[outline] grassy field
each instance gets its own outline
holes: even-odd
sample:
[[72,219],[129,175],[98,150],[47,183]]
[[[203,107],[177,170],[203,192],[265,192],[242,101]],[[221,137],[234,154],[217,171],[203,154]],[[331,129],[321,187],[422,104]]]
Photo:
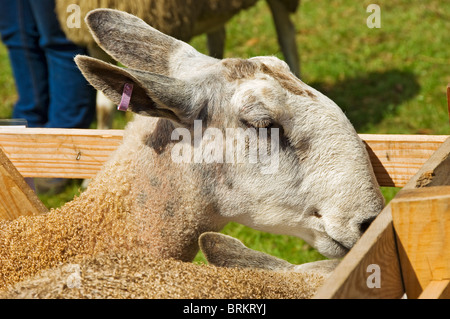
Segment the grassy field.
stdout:
[[[316,0],[302,0],[301,8],[293,17],[298,30],[297,37],[302,66],[302,80],[324,93],[341,106],[359,133],[420,134],[450,134],[446,104],[446,87],[450,80],[450,5],[438,0],[421,1],[415,0],[385,0],[375,2],[381,7],[381,28],[368,29],[366,21],[370,14],[365,10],[373,1],[338,0],[334,1]],[[265,2],[261,1],[257,6],[236,16],[228,25],[226,57],[248,57],[260,55],[274,55],[283,59],[278,46],[270,13]],[[255,231],[240,225],[232,224],[227,226],[224,232],[240,239],[248,246],[280,257],[294,263],[301,263],[325,258],[299,239],[285,236],[278,236]],[[9,118],[16,96],[13,79],[4,47],[0,46],[0,118]],[[74,181],[62,195],[40,197],[48,207],[58,207],[79,192],[79,181]],[[199,36],[190,43],[199,50],[206,53],[205,36]],[[119,114],[115,121],[115,128],[122,128],[128,120]],[[397,189],[382,189],[388,201],[395,195]],[[196,260],[203,260],[200,254]]]

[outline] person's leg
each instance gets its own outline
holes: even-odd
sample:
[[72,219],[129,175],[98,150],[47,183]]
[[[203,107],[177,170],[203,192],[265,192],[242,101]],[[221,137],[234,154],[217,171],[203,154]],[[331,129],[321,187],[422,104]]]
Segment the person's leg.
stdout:
[[89,128],[95,116],[95,99],[96,91],[90,86],[77,67],[74,61],[74,57],[79,54],[87,54],[85,49],[77,46],[67,39],[59,24],[55,11],[55,4],[54,0],[29,0],[37,25],[41,37],[39,42],[40,46],[45,53],[48,65],[49,77],[49,86],[50,100],[47,127],[70,128]]
[[46,58],[39,46],[39,35],[34,18],[31,11],[28,0],[0,0],[0,31],[3,43],[7,47],[12,68],[19,97],[14,107],[13,113],[13,117],[26,119],[29,127],[43,127],[48,121],[47,115],[49,102],[48,89],[48,76]]

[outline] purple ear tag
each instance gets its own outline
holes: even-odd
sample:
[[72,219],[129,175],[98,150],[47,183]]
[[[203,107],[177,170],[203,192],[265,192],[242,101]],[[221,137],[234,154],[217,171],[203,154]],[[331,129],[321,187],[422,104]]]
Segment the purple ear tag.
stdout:
[[128,111],[129,105],[130,103],[133,90],[133,84],[127,83],[124,86],[124,88],[121,101],[118,107],[118,110],[121,111],[125,112]]

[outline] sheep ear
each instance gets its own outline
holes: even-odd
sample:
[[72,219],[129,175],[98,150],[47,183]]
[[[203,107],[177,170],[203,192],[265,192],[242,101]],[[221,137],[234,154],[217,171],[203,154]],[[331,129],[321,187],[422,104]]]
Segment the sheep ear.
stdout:
[[114,104],[119,104],[122,98],[125,84],[132,84],[133,88],[129,108],[132,112],[143,115],[155,117],[161,117],[170,119],[181,124],[187,125],[193,122],[194,116],[190,101],[190,96],[195,89],[191,85],[184,81],[148,72],[129,69],[118,67],[87,56],[78,56],[74,59],[76,63],[85,77],[97,90],[102,91]]
[[164,34],[153,28],[137,17],[124,12],[110,9],[96,9],[88,13],[85,20],[92,33],[95,40],[101,48],[115,59],[129,68],[152,72],[169,76],[175,76],[181,64],[185,65],[193,64],[189,62],[189,58],[199,58],[203,61],[216,62],[217,60],[206,56],[200,53],[186,43]]
[[202,234],[199,238],[199,245],[205,257],[210,264],[220,267],[235,268],[251,268],[271,270],[282,270],[287,271],[293,269],[294,266],[288,262],[261,252],[253,250],[247,247],[240,241],[232,237],[218,233],[208,232]]

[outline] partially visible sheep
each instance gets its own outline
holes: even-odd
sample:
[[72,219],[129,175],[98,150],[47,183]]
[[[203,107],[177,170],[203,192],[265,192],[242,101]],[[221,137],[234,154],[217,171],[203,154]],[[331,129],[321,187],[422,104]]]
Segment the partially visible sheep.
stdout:
[[[217,47],[211,46],[211,55],[219,58],[223,58],[223,27],[226,22],[239,12],[256,4],[258,0],[231,0],[227,1],[215,0],[141,0],[131,1],[109,0],[56,0],[56,9],[62,28],[72,41],[84,47],[94,47],[96,44],[86,25],[82,24],[80,28],[71,27],[66,21],[70,15],[67,11],[70,5],[77,4],[81,10],[81,17],[84,18],[89,11],[99,8],[109,8],[124,11],[139,17],[155,28],[164,33],[183,41],[187,42],[195,36],[206,33],[210,36],[210,42],[218,43]],[[300,0],[267,0],[273,15],[278,34],[279,41],[288,63],[294,73],[299,74],[299,66],[297,50],[295,44],[295,29],[289,15],[298,9]]]
[[110,253],[102,253],[93,257],[75,257],[68,263],[62,264],[54,268],[42,271],[36,275],[17,284],[0,294],[0,298],[13,299],[59,299],[86,298],[90,299],[121,298],[217,299],[262,299],[287,298],[304,299],[312,297],[338,264],[338,260],[325,260],[296,266],[277,258],[248,248],[237,239],[218,233],[207,232],[200,236],[199,243],[203,253],[211,265],[201,265],[177,261],[172,259],[157,259],[147,256],[146,252],[135,249]]
[[[129,178],[133,177],[128,171],[127,162],[125,158],[123,164],[119,163],[108,165],[100,176],[92,184],[87,191],[61,208],[40,216],[26,217],[21,217],[13,221],[0,220],[0,290],[12,284],[34,275],[40,270],[53,267],[75,256],[91,256],[110,249],[129,248],[137,245],[136,228],[132,220],[131,210],[133,197],[131,193],[131,183]],[[111,178],[115,179],[118,183],[111,183]],[[117,173],[117,176],[110,176],[111,172]]]
[[199,245],[203,253],[209,264],[220,267],[235,268],[260,269],[269,271],[273,271],[317,275],[326,278],[331,274],[340,262],[338,259],[317,261],[298,265],[292,264],[286,261],[264,253],[246,247],[242,242],[235,238],[218,233],[210,232],[206,232],[199,237]]
[[[164,33],[186,42],[198,34],[208,33],[208,44],[210,55],[219,58],[223,57],[225,37],[225,23],[240,11],[255,5],[258,0],[232,0],[228,1],[214,0],[137,0],[133,1],[111,0],[56,0],[56,9],[62,28],[70,39],[79,45],[88,48],[91,56],[107,61],[112,61],[110,56],[104,53],[97,45],[85,24],[78,28],[71,27],[66,21],[70,15],[67,11],[69,5],[78,4],[81,10],[82,19],[90,11],[97,8],[111,8],[127,12],[139,17],[155,28]],[[278,39],[286,60],[291,69],[297,76],[300,72],[299,56],[297,50],[295,28],[289,15],[297,10],[300,0],[267,0],[273,16],[278,35]],[[115,106],[100,91],[97,97],[97,125],[99,129],[111,129]]]
[[[62,207],[40,216],[22,217],[12,221],[0,220],[0,290],[34,275],[41,270],[54,267],[73,258],[82,256],[91,257],[103,252],[124,250],[143,249],[150,258],[172,258],[184,261],[192,261],[198,251],[198,238],[204,231],[219,231],[225,223],[216,217],[213,205],[201,195],[202,189],[197,188],[194,180],[190,179],[183,170],[170,170],[167,166],[171,160],[161,153],[161,134],[168,123],[158,123],[156,119],[154,123],[135,121],[129,125],[122,144],[83,193]],[[150,167],[158,163],[157,167]]]
[[82,298],[95,299],[113,298],[118,299],[154,299],[288,299],[304,299],[313,297],[317,290],[323,283],[324,277],[319,274],[282,272],[265,270],[225,268],[182,262],[171,259],[164,260],[151,258],[142,253],[124,253],[101,254],[93,258],[89,258],[62,265],[52,269],[42,271],[36,276],[19,283],[0,294],[0,299],[78,299]]

